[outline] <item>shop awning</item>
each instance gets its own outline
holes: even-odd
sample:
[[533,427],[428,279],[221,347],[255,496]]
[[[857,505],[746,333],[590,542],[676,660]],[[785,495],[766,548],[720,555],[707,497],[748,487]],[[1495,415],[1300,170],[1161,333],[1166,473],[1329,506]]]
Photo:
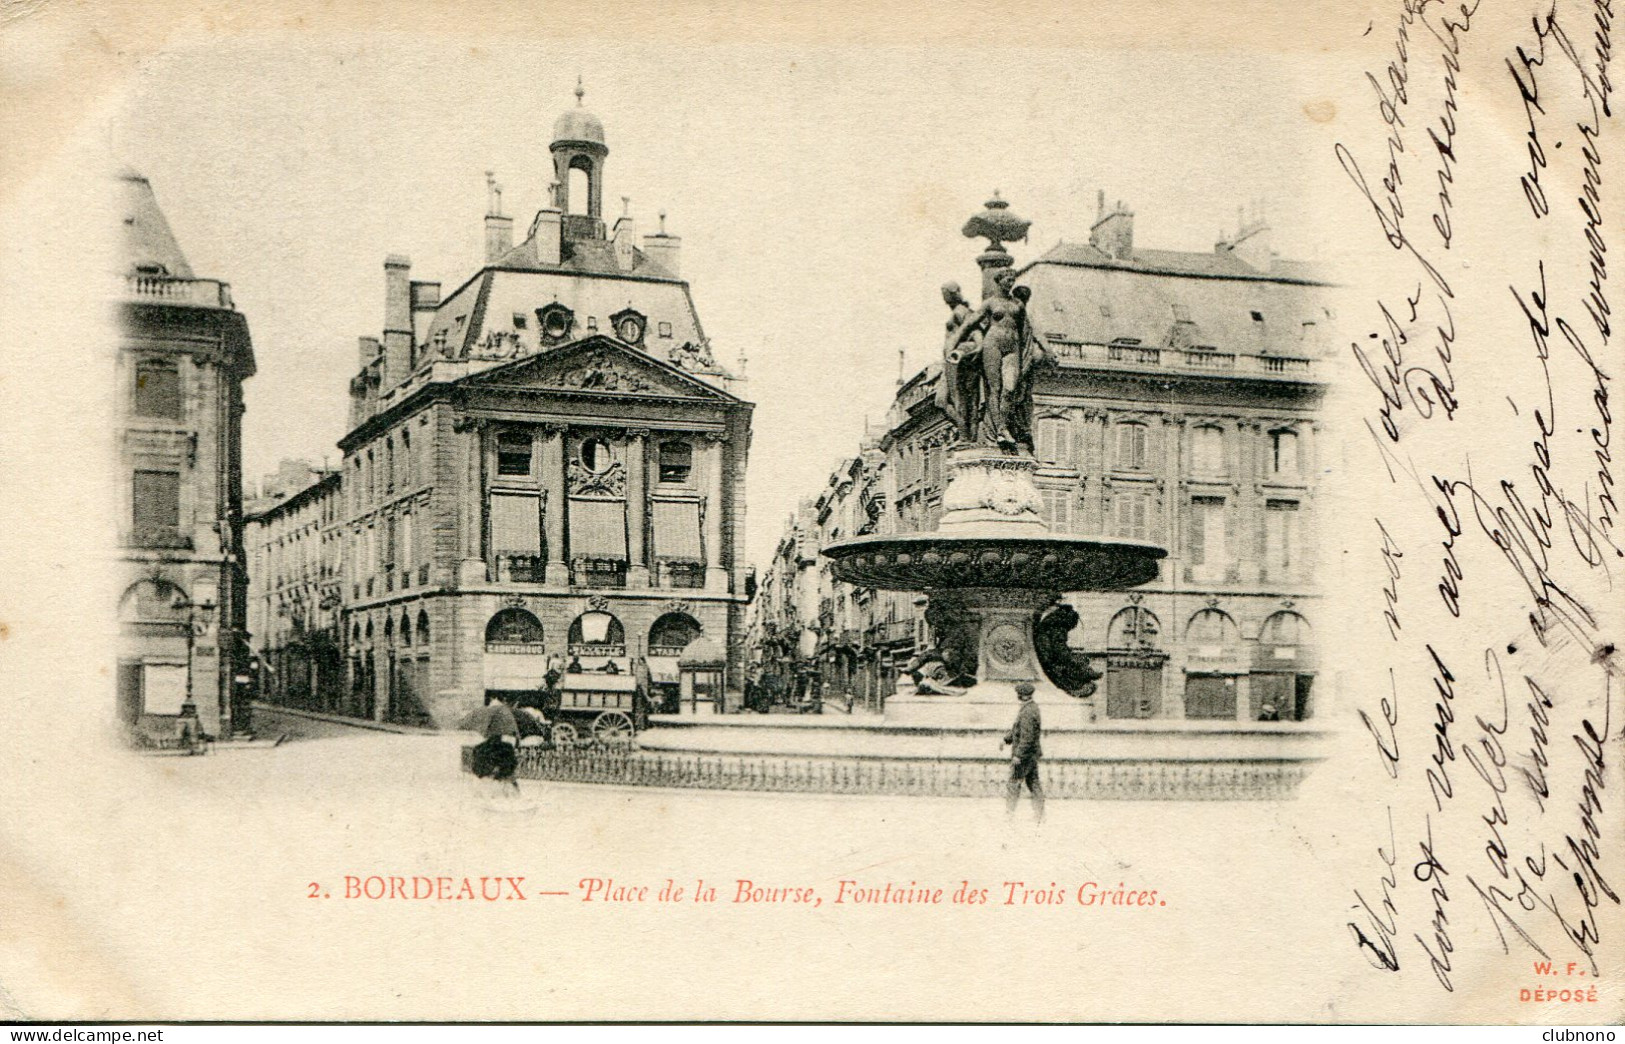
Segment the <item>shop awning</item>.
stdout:
[[541,547],[540,498],[532,494],[492,493],[490,500],[490,518],[493,550],[498,554],[538,555]]
[[625,501],[570,498],[569,505],[570,548],[572,558],[612,559],[624,561],[627,557]]
[[703,555],[700,532],[699,504],[695,501],[655,501],[653,505],[653,541],[654,557],[665,560],[701,562]]

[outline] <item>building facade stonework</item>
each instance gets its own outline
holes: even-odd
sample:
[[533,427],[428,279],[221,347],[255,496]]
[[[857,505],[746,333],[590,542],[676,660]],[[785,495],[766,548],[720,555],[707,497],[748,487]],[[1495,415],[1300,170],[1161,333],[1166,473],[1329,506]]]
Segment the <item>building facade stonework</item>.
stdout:
[[[1316,485],[1322,466],[1319,413],[1329,352],[1329,288],[1303,266],[1273,256],[1262,221],[1245,225],[1210,254],[1141,249],[1133,244],[1133,213],[1102,204],[1087,243],[1062,243],[1017,270],[1033,332],[1057,364],[1036,378],[1031,419],[1042,518],[1052,532],[1145,539],[1168,549],[1157,579],[1130,592],[1077,592],[1063,599],[1078,618],[1065,631],[1067,648],[1102,674],[1099,708],[1107,719],[1300,720],[1313,717],[1319,692],[1312,629],[1320,625],[1315,579]],[[907,656],[933,640],[920,597],[857,588],[833,579],[817,548],[852,535],[930,531],[941,516],[949,450],[958,443],[954,424],[942,407],[939,362],[902,382],[884,428],[792,520],[762,587],[767,600],[752,613],[752,657],[767,670],[813,677],[829,692],[862,700],[887,693]]]
[[120,633],[116,685],[118,718],[143,742],[172,740],[182,730],[195,737],[228,738],[249,728],[246,570],[244,565],[241,466],[242,383],[256,368],[246,321],[234,306],[227,284],[196,276],[175,239],[146,177],[128,170],[116,178],[123,214],[123,267],[116,306],[120,341],[117,363],[121,562]]
[[[493,692],[534,693],[550,665],[577,659],[646,660],[654,687],[675,686],[678,655],[701,634],[728,651],[730,688],[741,686],[747,571],[741,552],[752,405],[737,395],[739,381],[715,362],[679,266],[679,238],[664,231],[640,237],[629,214],[607,230],[600,209],[607,146],[601,122],[579,104],[555,124],[553,205],[541,210],[518,245],[491,180],[484,266],[444,296],[438,283],[412,281],[406,258],[386,259],[383,336],[361,338],[339,475],[256,515],[255,543],[270,557],[301,511],[321,521],[317,557],[336,579],[337,647],[344,683],[310,698],[342,714],[447,727]],[[257,594],[274,599],[280,573],[255,578]],[[264,659],[275,664],[280,649],[266,641]],[[570,176],[586,187],[570,197]]]

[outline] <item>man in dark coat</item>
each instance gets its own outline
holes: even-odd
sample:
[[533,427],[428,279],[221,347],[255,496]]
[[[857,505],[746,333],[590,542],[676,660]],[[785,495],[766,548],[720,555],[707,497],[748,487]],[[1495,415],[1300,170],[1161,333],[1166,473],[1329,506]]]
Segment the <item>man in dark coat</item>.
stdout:
[[1016,692],[1020,702],[1020,709],[1011,730],[1005,736],[1003,742],[1012,747],[1011,774],[1006,793],[1007,813],[1013,815],[1019,800],[1021,785],[1025,783],[1030,792],[1036,820],[1041,824],[1044,816],[1044,796],[1040,776],[1039,762],[1041,757],[1041,714],[1033,699],[1035,690],[1030,682],[1021,682],[1016,685]]

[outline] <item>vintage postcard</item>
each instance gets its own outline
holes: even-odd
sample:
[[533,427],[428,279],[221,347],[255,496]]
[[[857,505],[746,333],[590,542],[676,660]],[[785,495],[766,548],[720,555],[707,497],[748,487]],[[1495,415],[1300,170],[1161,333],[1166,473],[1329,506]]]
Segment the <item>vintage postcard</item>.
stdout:
[[1625,1014],[1624,544],[1614,447],[1625,150],[1609,0],[1361,0],[1349,3],[444,3],[33,3],[0,11],[4,512],[0,653],[7,738],[0,795],[0,1011],[8,1021],[702,1020],[1617,1024]]

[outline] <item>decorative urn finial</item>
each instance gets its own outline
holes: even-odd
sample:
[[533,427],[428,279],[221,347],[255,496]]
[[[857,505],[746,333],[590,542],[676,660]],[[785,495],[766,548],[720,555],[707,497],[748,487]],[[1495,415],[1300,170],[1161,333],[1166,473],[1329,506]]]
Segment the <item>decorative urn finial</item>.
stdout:
[[989,250],[998,251],[1003,249],[1002,243],[1025,240],[1031,222],[1016,215],[1009,208],[1009,203],[1000,197],[999,192],[995,190],[992,198],[985,203],[984,210],[970,218],[963,227],[962,234],[968,238],[985,237],[989,242]]

